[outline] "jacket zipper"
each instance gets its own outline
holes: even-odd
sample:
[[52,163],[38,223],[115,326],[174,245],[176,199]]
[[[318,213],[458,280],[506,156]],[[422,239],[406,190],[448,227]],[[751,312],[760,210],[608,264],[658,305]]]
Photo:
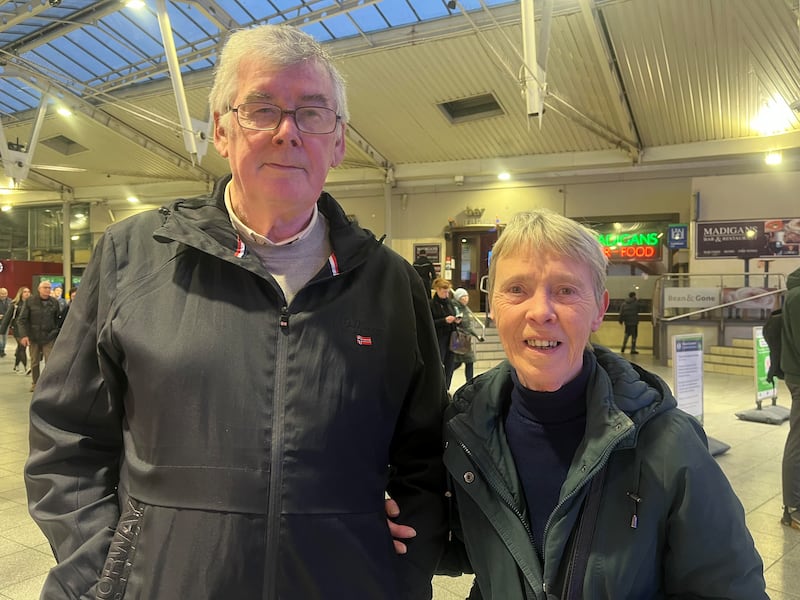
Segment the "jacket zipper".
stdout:
[[[603,468],[610,459],[613,450],[624,436],[620,436],[613,441],[608,447],[606,452],[603,453],[603,458],[592,473],[583,480],[561,501],[556,506],[549,516],[544,529],[543,552],[549,529],[554,516],[565,503],[578,493],[581,489],[587,485],[599,470]],[[576,546],[571,553],[568,565],[566,567],[566,576],[569,577],[574,569],[574,562],[578,550]],[[550,587],[547,581],[543,581],[543,590],[546,594]],[[565,580],[565,586],[569,582]]]
[[[532,532],[528,523],[521,512],[514,504],[512,500],[501,486],[496,483],[493,478],[487,476],[486,471],[480,468],[474,455],[461,439],[457,439],[457,443],[462,450],[469,458],[471,463],[475,466],[476,470],[480,471],[491,488],[512,511],[516,515],[526,531],[531,545],[534,546],[534,542]],[[535,598],[531,598],[526,587],[525,594],[531,600],[535,600]]]
[[265,561],[263,591],[263,599],[268,600],[278,597],[275,587],[277,579],[278,554],[280,526],[281,496],[285,418],[284,420],[285,390],[287,378],[288,334],[289,316],[288,307],[284,304],[281,308],[279,324],[277,356],[275,372],[275,394],[273,400],[272,435],[270,442],[270,471],[268,491],[268,505],[265,523],[266,531]]

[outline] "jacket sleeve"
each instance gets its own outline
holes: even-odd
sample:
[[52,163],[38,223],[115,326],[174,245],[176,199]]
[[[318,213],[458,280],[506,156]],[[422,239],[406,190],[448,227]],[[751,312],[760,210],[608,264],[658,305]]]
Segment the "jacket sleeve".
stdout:
[[0,319],[0,335],[5,335],[9,328],[12,318],[12,316],[16,308],[16,305],[9,305],[8,310],[4,314],[2,319]]
[[22,306],[18,313],[15,326],[15,330],[18,330],[17,337],[20,338],[29,337],[30,333],[30,308],[26,301]]
[[58,339],[37,387],[30,410],[30,454],[24,469],[30,513],[48,539],[58,564],[52,569],[45,582],[41,597],[49,599],[84,598],[99,578],[119,516],[116,491],[119,480],[118,466],[122,455],[121,419],[122,409],[109,392],[98,362],[98,333],[102,328],[109,301],[109,289],[114,286],[113,255],[107,233],[98,244],[82,281],[80,293],[71,309],[73,313]]
[[418,535],[408,542],[408,553],[399,557],[402,571],[399,581],[405,584],[405,597],[411,600],[429,599],[432,595],[431,579],[443,548],[446,529],[444,509],[445,473],[442,458],[442,416],[446,400],[446,395],[443,372],[426,292],[422,279],[410,276],[419,360],[416,376],[409,389],[407,398],[394,433],[391,449],[392,472],[387,491],[397,502],[400,508],[399,522],[413,526]]
[[683,460],[674,467],[665,467],[665,482],[671,498],[665,533],[664,576],[665,597],[673,599],[697,599],[726,598],[732,600],[766,600],[763,564],[746,525],[744,510],[724,474],[708,450],[706,438],[699,424],[693,418],[673,419],[668,428],[660,433],[672,437],[679,449],[673,452],[683,455]]

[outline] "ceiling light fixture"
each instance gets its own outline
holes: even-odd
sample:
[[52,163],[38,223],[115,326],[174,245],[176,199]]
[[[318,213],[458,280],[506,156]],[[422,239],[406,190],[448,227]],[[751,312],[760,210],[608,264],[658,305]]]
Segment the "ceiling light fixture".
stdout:
[[137,204],[139,203],[139,199],[137,197],[133,196],[129,196],[127,199],[128,202],[132,204]]
[[69,117],[73,114],[71,110],[70,110],[66,107],[61,106],[57,109],[57,113],[62,116],[65,117]]
[[510,180],[511,177],[510,173],[506,172],[502,172],[498,174],[498,179],[502,181],[506,181]]
[[775,166],[781,164],[782,160],[782,153],[779,151],[772,151],[767,153],[764,160],[767,165]]
[[788,103],[783,98],[777,97],[771,99],[763,104],[755,117],[751,122],[751,126],[759,135],[766,136],[782,133],[791,130],[795,117]]
[[8,204],[4,205],[0,208],[0,210],[3,212],[8,212],[12,210],[12,206]]

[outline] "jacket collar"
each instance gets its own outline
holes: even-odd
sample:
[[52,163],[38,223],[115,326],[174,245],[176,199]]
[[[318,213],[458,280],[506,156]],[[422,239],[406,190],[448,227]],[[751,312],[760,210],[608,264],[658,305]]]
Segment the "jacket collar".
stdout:
[[[247,244],[246,240],[242,240],[231,223],[225,204],[225,189],[231,178],[231,174],[217,180],[211,194],[189,199],[179,199],[160,209],[162,224],[154,233],[155,239],[163,241],[178,241],[211,254],[228,256],[232,259],[237,252],[241,254],[242,244]],[[371,251],[382,244],[371,232],[356,225],[348,220],[342,208],[334,198],[324,191],[317,202],[318,211],[328,220],[333,254],[338,271],[343,273],[362,263]]]
[[[576,455],[583,454],[588,467],[599,462],[612,447],[630,447],[635,445],[638,433],[642,426],[656,415],[676,406],[676,402],[666,383],[657,376],[627,361],[602,346],[594,346],[588,357],[594,364],[592,368],[587,389],[587,434]],[[506,446],[503,422],[513,386],[510,364],[507,360],[458,390],[445,419],[456,418],[487,445],[503,453]]]

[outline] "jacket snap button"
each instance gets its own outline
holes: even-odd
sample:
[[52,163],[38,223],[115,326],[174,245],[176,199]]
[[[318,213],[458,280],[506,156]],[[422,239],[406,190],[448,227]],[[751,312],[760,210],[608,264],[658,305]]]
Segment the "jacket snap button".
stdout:
[[474,482],[475,478],[475,476],[473,472],[464,472],[463,478],[465,482],[469,484],[470,483]]

